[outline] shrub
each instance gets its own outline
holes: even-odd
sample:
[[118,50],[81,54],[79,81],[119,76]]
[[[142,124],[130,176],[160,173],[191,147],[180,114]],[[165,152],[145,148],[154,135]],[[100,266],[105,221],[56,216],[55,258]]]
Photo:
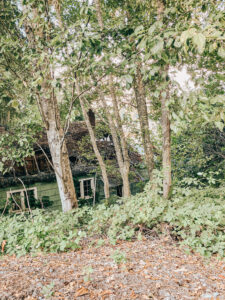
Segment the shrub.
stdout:
[[208,256],[212,254],[217,254],[224,257],[225,241],[225,187],[200,189],[183,187],[174,189],[171,200],[164,200],[161,195],[161,182],[159,178],[156,190],[152,191],[148,183],[143,192],[129,198],[117,199],[110,207],[107,203],[100,204],[94,208],[87,207],[83,207],[65,214],[54,211],[52,212],[37,210],[33,211],[33,217],[22,214],[18,216],[7,216],[1,218],[0,229],[0,244],[6,241],[4,248],[4,253],[22,255],[29,252],[34,253],[39,251],[50,252],[56,252],[79,248],[81,240],[86,236],[90,236],[108,237],[113,244],[119,239],[128,240],[136,236],[137,232],[141,229],[155,229],[160,233],[161,224],[167,224],[170,229],[170,234],[182,244],[190,247],[203,255]]

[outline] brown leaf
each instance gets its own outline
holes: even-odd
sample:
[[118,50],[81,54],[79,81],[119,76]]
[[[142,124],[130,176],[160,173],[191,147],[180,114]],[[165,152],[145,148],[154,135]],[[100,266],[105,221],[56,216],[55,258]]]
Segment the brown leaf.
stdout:
[[146,279],[157,280],[159,279],[157,278],[153,277],[150,275],[146,275],[144,276]]
[[103,291],[100,295],[102,300],[105,300],[109,294],[110,295],[114,293],[110,290],[107,290]]
[[6,244],[6,240],[3,240],[1,246],[1,252],[4,253],[4,249]]
[[114,293],[110,290],[106,290],[102,292],[101,292],[100,296],[103,296],[112,294]]
[[89,293],[89,290],[84,287],[81,287],[81,288],[77,290],[74,296],[74,298],[75,298],[85,295]]
[[137,297],[137,296],[133,290],[132,291],[130,295],[130,299],[136,299]]

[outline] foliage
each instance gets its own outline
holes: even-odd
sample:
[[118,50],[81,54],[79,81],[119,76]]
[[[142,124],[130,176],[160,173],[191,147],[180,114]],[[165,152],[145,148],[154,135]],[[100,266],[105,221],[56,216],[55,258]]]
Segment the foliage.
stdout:
[[225,129],[222,131],[214,127],[194,126],[190,126],[187,130],[179,134],[174,135],[172,139],[172,153],[173,175],[175,179],[180,181],[184,178],[195,178],[199,182],[207,184],[209,183],[205,176],[209,179],[211,174],[214,174],[213,179],[215,184],[219,185],[219,182],[223,181],[225,177],[225,138]]
[[[31,210],[38,209],[44,209],[49,207],[53,205],[53,200],[52,202],[49,198],[49,196],[42,196],[41,198],[37,198],[37,199],[32,195],[34,194],[30,194],[28,189],[27,193],[28,197],[29,204],[28,206],[26,192],[24,194],[25,201],[25,205],[26,207],[30,207]],[[21,200],[20,196],[19,199],[15,199],[15,195],[14,197],[10,197],[4,207],[0,208],[0,214],[2,214],[6,215],[11,213],[11,211],[15,211],[15,207],[18,213],[20,210],[22,210],[21,205]]]
[[65,214],[57,212],[45,212],[38,210],[34,211],[33,218],[24,214],[17,216],[9,216],[1,218],[0,229],[0,244],[6,241],[4,249],[4,253],[11,254],[23,255],[29,252],[34,253],[41,251],[48,252],[56,252],[79,248],[82,238],[86,236],[106,236],[113,243],[120,239],[127,240],[137,236],[138,232],[144,233],[145,231],[154,230],[160,234],[163,228],[162,224],[168,224],[171,236],[183,245],[188,246],[203,255],[209,256],[214,253],[224,257],[225,237],[225,206],[224,201],[225,189],[224,185],[218,188],[209,187],[204,189],[200,188],[178,187],[173,190],[171,201],[167,201],[162,198],[162,184],[161,179],[157,179],[156,183],[157,187],[155,191],[151,191],[149,183],[146,186],[144,192],[131,197],[127,199],[120,199],[109,207],[102,203],[95,208],[90,208],[84,207]]
[[[24,161],[26,157],[33,156],[34,152],[33,147],[38,137],[42,128],[39,124],[38,119],[30,120],[31,116],[30,114],[22,119],[17,121],[16,126],[12,126],[4,133],[0,135],[0,171],[4,174],[11,171],[15,165],[19,166],[24,165]],[[34,112],[33,113],[33,117],[35,117]]]
[[[224,126],[224,85],[223,81],[224,55],[224,23],[222,9],[224,5],[223,0],[157,1],[100,1],[103,26],[99,29],[96,1],[41,1],[31,0],[23,2],[11,0],[0,2],[0,38],[1,42],[0,61],[1,82],[0,87],[0,108],[4,110],[4,119],[10,113],[18,118],[24,114],[24,107],[30,106],[30,125],[33,119],[33,112],[40,109],[39,120],[44,111],[40,106],[40,101],[54,94],[60,107],[62,125],[68,120],[82,119],[75,83],[75,78],[80,82],[84,97],[89,106],[96,110],[98,115],[103,117],[99,91],[103,91],[104,97],[109,98],[108,75],[114,77],[116,94],[119,100],[123,124],[128,128],[128,132],[137,133],[138,148],[143,150],[144,146],[140,141],[140,130],[132,116],[136,109],[134,102],[134,83],[138,68],[140,67],[141,78],[149,107],[149,118],[160,123],[161,99],[168,97],[168,106],[171,119],[172,138],[176,139],[175,132],[182,130],[188,126],[193,131],[199,125],[217,127],[222,133]],[[28,141],[22,129],[13,140],[7,139],[0,141],[0,148],[4,163],[0,161],[0,171],[5,167],[4,161],[11,161],[21,164],[25,156],[32,154]],[[212,167],[213,158],[209,156],[204,161],[204,148],[193,159],[182,156],[182,162],[188,161],[188,172],[182,167],[180,172],[177,167],[173,172],[178,174],[179,179],[183,176],[195,176],[200,172],[206,172],[206,168],[210,166],[208,172],[215,171],[216,162]],[[194,87],[192,91],[184,91],[172,78],[171,73],[183,68],[187,70]],[[80,145],[81,157],[95,163],[97,159],[89,149],[90,142],[87,137]],[[117,178],[114,164],[106,163],[108,173]],[[195,169],[195,162],[199,160],[201,166]],[[176,153],[181,149],[175,149],[173,157],[176,162]],[[191,154],[191,148],[185,150],[187,155]],[[107,152],[101,151],[102,156],[107,156]],[[224,164],[220,161],[220,165],[222,170]],[[163,146],[161,138],[159,147]],[[112,110],[109,104],[110,114]]]
[[[160,116],[161,100],[168,96],[168,109],[171,116],[173,169],[175,180],[180,181],[180,188],[174,188],[169,202],[163,200],[161,177],[159,173],[155,184],[159,187],[152,192],[148,184],[143,193],[121,200],[111,198],[96,208],[82,208],[67,214],[55,212],[48,213],[36,210],[32,218],[26,215],[3,217],[0,226],[0,242],[6,241],[5,253],[22,255],[28,252],[47,251],[61,251],[78,248],[82,237],[88,234],[106,235],[114,244],[117,239],[130,239],[135,236],[137,231],[153,229],[161,231],[161,224],[167,223],[174,238],[205,255],[216,253],[222,256],[224,247],[224,187],[221,183],[224,178],[224,78],[223,74],[224,62],[224,23],[222,9],[224,5],[222,0],[158,1],[101,1],[104,28],[100,30],[97,20],[97,14],[93,1],[43,1],[29,0],[21,3],[12,0],[0,2],[0,71],[1,75],[0,92],[0,108],[3,112],[1,118],[15,117],[16,125],[12,134],[6,133],[0,136],[0,172],[6,172],[13,168],[13,164],[23,165],[24,158],[33,155],[33,144],[41,122],[40,118],[44,111],[40,107],[41,100],[55,97],[60,105],[62,123],[67,124],[67,120],[82,119],[75,83],[75,79],[81,82],[81,89],[88,105],[95,108],[100,117],[105,118],[99,99],[100,89],[105,97],[109,98],[109,89],[106,82],[108,74],[114,76],[116,91],[123,116],[124,125],[129,127],[140,136],[140,131],[136,121],[132,122],[132,112],[137,113],[134,101],[134,82],[140,67],[141,79],[149,107],[149,117],[159,124]],[[194,87],[192,91],[184,91],[173,79],[170,73],[186,67]],[[96,163],[89,138],[85,137],[80,143],[80,159]],[[115,178],[120,177],[108,149],[100,149],[107,166],[108,174]],[[108,128],[96,129],[97,140],[108,136]],[[143,149],[144,145],[140,144],[138,149]],[[162,147],[162,138],[158,146]],[[50,69],[53,74],[49,77]]]
[[15,253],[18,255],[23,255],[29,252],[36,253],[41,251],[48,252],[55,252],[64,251],[68,249],[75,249],[79,248],[79,244],[82,237],[83,237],[87,234],[79,228],[84,225],[83,222],[88,220],[88,214],[87,209],[84,208],[78,212],[73,216],[74,213],[64,214],[56,211],[48,213],[45,213],[40,210],[33,211],[33,218],[29,217],[25,214],[10,216],[2,218],[0,240],[7,240],[6,254],[11,254]]

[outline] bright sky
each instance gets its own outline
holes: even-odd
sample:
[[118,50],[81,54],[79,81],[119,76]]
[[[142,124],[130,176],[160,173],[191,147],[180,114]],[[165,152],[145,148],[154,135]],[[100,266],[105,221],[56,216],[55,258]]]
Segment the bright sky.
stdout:
[[187,72],[187,70],[185,66],[180,70],[177,70],[177,68],[172,76],[174,79],[174,80],[178,82],[183,90],[190,90],[195,88],[193,81],[192,82],[191,77]]

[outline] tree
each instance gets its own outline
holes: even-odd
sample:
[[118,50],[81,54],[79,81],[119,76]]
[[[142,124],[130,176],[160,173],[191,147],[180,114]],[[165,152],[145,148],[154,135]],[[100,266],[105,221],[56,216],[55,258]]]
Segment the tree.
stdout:
[[[99,150],[97,145],[95,133],[93,128],[89,119],[88,113],[87,113],[84,100],[82,96],[80,96],[79,99],[80,99],[80,103],[82,110],[83,115],[87,126],[90,137],[90,138],[94,152],[98,161],[101,171],[104,184],[104,189],[105,197],[107,200],[110,196],[109,186],[109,182],[107,173],[106,166]],[[77,79],[76,84],[78,94],[80,94],[80,86]]]
[[[107,102],[100,88],[98,89],[103,106],[105,110],[112,136],[119,168],[121,175],[123,183],[123,193],[124,197],[129,197],[130,195],[129,171],[130,167],[127,144],[123,130],[121,119],[118,108],[117,100],[115,90],[113,78],[112,74],[110,74],[108,79],[113,107],[113,112],[115,116],[116,122],[116,126],[110,112],[107,106]],[[98,24],[102,32],[104,28],[100,0],[96,0],[96,7]],[[112,62],[108,61],[108,65],[110,66]],[[120,134],[120,140],[119,142],[118,133]]]
[[[0,93],[8,95],[3,99],[15,108],[25,101],[21,97],[24,91],[24,98],[30,103],[37,103],[43,123],[47,131],[53,162],[65,210],[71,209],[76,200],[65,142],[65,136],[75,108],[74,103],[78,99],[88,128],[95,154],[101,167],[105,185],[105,193],[108,198],[108,182],[105,163],[99,152],[94,131],[86,114],[89,107],[93,107],[97,112],[103,110],[111,131],[119,169],[123,183],[125,196],[130,196],[129,175],[130,170],[129,147],[124,122],[130,108],[138,117],[140,127],[134,129],[140,134],[139,149],[144,151],[145,164],[151,180],[156,158],[153,154],[157,142],[162,153],[160,161],[164,176],[163,193],[165,198],[169,198],[172,185],[171,140],[187,126],[191,130],[199,125],[202,130],[205,126],[217,127],[222,133],[224,126],[224,85],[223,81],[224,51],[223,19],[220,11],[222,0],[193,1],[175,0],[132,1],[134,0],[106,1],[85,2],[67,0],[63,1],[40,1],[32,0],[24,4],[23,13],[16,0],[0,3],[5,15],[1,30],[1,40],[2,44],[0,61],[3,83],[0,87]],[[193,91],[184,91],[174,79],[172,73],[183,67],[187,70],[195,87]],[[154,121],[160,130],[157,139],[150,129],[150,121]],[[124,102],[125,113],[125,118],[120,110]],[[60,115],[60,103],[64,106],[64,112]],[[4,92],[11,86],[10,95]]]
[[[3,2],[2,7],[3,11],[9,13],[16,10],[16,14],[11,19],[14,23],[9,30],[7,27],[6,34],[1,39],[3,46],[3,55],[7,58],[10,54],[10,60],[2,59],[11,72],[13,78],[17,77],[18,80],[36,101],[46,130],[50,150],[53,164],[56,175],[63,211],[65,212],[77,206],[77,201],[69,159],[64,137],[64,134],[61,122],[56,91],[54,84],[55,76],[54,67],[54,58],[52,45],[53,35],[57,36],[57,27],[54,23],[53,18],[49,10],[50,2],[47,1],[43,2],[31,1],[23,6],[23,11],[20,11],[18,6],[10,2],[6,7]],[[16,51],[14,58],[9,52],[10,48],[16,47]],[[15,63],[19,64],[19,75],[14,69]],[[6,24],[3,24],[3,28],[5,29]],[[22,27],[19,29],[17,24]]]

